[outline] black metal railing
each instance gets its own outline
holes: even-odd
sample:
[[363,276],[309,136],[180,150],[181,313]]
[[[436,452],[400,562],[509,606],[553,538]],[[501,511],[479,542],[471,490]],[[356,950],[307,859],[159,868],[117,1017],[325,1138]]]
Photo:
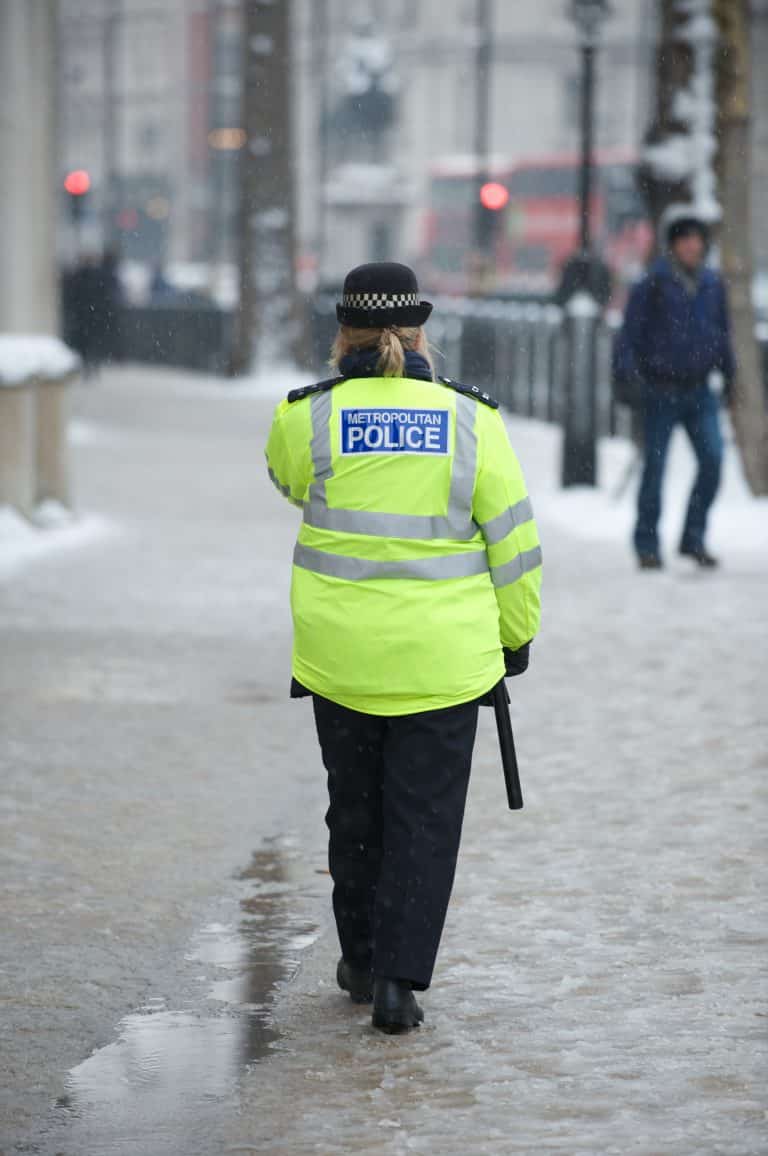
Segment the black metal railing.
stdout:
[[[564,313],[557,305],[541,302],[449,297],[437,299],[427,330],[439,372],[488,390],[511,412],[560,425],[564,420],[565,370]],[[123,360],[178,367],[221,375],[230,373],[236,314],[204,301],[181,300],[137,306],[118,305],[103,332],[95,335],[99,360]],[[619,316],[613,313],[598,323],[595,386],[597,436],[629,433],[630,416],[625,407],[615,404],[611,387],[611,351]],[[306,365],[321,376],[324,372],[337,327],[335,294],[323,293],[306,302],[307,329]],[[62,309],[65,340],[81,352],[82,336],[65,296]],[[757,325],[768,400],[768,324]]]
[[234,334],[235,316],[234,311],[221,309],[211,302],[181,296],[175,299],[137,306],[120,303],[108,306],[102,301],[99,308],[92,310],[76,300],[66,284],[62,288],[61,309],[62,335],[67,344],[78,351],[86,362],[131,361],[190,369],[220,375],[230,372]]

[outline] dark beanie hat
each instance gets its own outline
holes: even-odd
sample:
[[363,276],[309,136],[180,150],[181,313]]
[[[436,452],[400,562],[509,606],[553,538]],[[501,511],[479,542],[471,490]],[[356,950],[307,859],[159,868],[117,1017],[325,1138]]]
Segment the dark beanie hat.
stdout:
[[418,327],[425,323],[432,311],[432,306],[429,302],[421,300],[416,277],[412,269],[405,265],[392,262],[362,264],[349,272],[344,282],[342,302],[336,305],[337,318],[340,324],[361,328],[381,328],[392,325],[407,327]]
[[667,230],[667,243],[669,247],[677,240],[695,233],[699,234],[706,245],[710,241],[710,233],[708,225],[700,218],[693,215],[679,217],[670,223]]

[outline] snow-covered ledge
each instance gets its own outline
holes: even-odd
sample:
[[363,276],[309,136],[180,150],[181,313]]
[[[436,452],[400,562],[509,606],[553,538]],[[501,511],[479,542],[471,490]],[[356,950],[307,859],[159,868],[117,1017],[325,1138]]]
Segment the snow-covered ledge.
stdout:
[[79,357],[57,338],[50,336],[0,334],[0,505],[10,505],[28,515],[43,501],[52,500],[65,506],[69,504],[69,488],[66,452],[67,392],[64,387],[74,379],[80,367]]
[[0,387],[17,387],[32,379],[51,381],[62,381],[73,376],[80,369],[80,358],[56,336],[0,334]]

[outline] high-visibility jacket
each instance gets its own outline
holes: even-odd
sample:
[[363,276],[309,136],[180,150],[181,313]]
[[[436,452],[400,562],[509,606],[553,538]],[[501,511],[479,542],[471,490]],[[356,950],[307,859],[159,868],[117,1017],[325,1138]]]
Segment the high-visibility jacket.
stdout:
[[537,634],[540,613],[541,549],[524,480],[495,401],[466,386],[406,378],[364,377],[324,383],[291,393],[276,409],[266,451],[270,477],[284,496],[304,511],[293,558],[291,600],[294,628],[293,675],[308,690],[349,708],[374,715],[402,715],[460,704],[483,695],[504,676],[502,645],[517,650]]

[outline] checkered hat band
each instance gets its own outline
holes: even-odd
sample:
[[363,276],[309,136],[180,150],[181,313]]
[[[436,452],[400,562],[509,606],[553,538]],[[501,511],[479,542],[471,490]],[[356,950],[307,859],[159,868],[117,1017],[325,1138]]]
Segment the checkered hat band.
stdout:
[[372,310],[396,308],[406,306],[418,306],[420,302],[418,294],[413,293],[405,294],[393,294],[362,293],[358,294],[343,294],[343,307]]

